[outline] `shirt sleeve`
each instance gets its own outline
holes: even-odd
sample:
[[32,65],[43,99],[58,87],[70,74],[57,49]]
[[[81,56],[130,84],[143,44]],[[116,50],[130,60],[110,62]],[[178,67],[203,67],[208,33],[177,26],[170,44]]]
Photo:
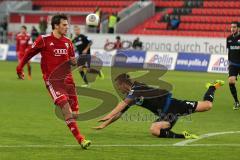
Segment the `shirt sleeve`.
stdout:
[[19,73],[27,62],[34,56],[40,52],[42,51],[40,50],[42,50],[44,46],[44,42],[42,38],[42,36],[39,36],[36,40],[32,45],[31,47],[27,48],[26,53],[20,63],[17,67],[17,72]]
[[135,92],[135,90],[131,89],[133,90],[130,90],[125,99],[128,99],[129,103],[127,104],[130,106],[136,104],[136,100],[137,98]]
[[81,37],[83,38],[83,42],[87,44],[89,44],[93,42],[87,38],[89,37],[86,36]]
[[135,100],[127,98],[125,98],[124,101],[127,105],[121,112],[121,113],[125,113],[131,106],[135,104]]
[[69,56],[70,58],[74,58],[75,56],[75,54],[73,44],[71,41],[69,44],[70,48],[69,46]]

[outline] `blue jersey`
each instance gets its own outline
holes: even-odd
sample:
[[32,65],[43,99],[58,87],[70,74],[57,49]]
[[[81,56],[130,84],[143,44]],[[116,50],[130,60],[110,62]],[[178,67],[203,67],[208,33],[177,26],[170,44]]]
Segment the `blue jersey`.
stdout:
[[130,92],[126,95],[126,99],[130,99],[132,100],[132,104],[128,104],[130,105],[123,111],[125,112],[129,107],[133,105],[137,105],[147,109],[154,113],[154,114],[158,115],[162,112],[167,110],[170,102],[171,96],[172,95],[169,91],[162,89],[150,87],[146,85],[141,83],[135,82],[131,88]]

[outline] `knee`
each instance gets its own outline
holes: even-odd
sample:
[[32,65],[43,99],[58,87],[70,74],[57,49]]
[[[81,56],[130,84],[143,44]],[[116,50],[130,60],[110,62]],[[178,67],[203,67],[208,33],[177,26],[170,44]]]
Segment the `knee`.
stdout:
[[236,82],[236,78],[234,77],[229,77],[228,81],[230,85],[231,84],[235,84]]
[[205,107],[205,111],[207,111],[211,110],[213,105],[212,106],[212,102],[208,101],[204,102],[206,103]]

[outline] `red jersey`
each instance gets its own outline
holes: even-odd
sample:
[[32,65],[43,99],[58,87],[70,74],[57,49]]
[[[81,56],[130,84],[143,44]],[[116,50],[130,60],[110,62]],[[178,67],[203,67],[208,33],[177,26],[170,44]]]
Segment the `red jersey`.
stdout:
[[59,39],[53,36],[53,34],[50,34],[46,35],[41,35],[36,39],[31,48],[29,48],[17,68],[17,72],[21,72],[24,65],[34,56],[39,53],[41,54],[41,68],[43,75],[44,81],[48,80],[49,77],[52,72],[58,67],[65,62],[69,61],[70,59],[75,57],[73,46],[71,40],[64,36],[60,37]]
[[16,40],[16,51],[19,52],[24,53],[27,48],[28,48],[31,43],[31,38],[30,34],[25,34],[19,33],[18,35],[17,33]]

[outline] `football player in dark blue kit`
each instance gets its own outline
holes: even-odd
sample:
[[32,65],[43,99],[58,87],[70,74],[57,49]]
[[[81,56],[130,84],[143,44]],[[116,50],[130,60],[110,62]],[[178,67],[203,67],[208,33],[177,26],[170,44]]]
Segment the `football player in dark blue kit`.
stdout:
[[131,106],[135,105],[140,106],[146,109],[155,114],[159,118],[154,122],[153,122],[150,128],[150,131],[152,135],[162,138],[179,138],[194,139],[199,137],[186,131],[181,134],[175,133],[171,130],[177,121],[180,116],[188,115],[197,112],[204,112],[209,110],[212,108],[215,90],[224,85],[224,81],[218,80],[212,83],[208,83],[206,86],[208,88],[204,96],[203,101],[197,101],[181,100],[172,98],[172,93],[166,90],[158,88],[154,88],[142,83],[137,82],[132,80],[128,74],[123,73],[117,76],[115,80],[117,88],[124,94],[127,94],[123,101],[118,104],[108,115],[99,120],[102,124],[93,128],[98,129],[102,129],[104,128],[121,117],[122,114],[128,110]]
[[233,108],[235,110],[239,109],[240,107],[239,101],[238,99],[237,90],[235,86],[237,78],[237,77],[240,73],[240,35],[238,29],[240,26],[238,22],[232,22],[231,25],[231,35],[228,36],[227,39],[228,58],[229,62],[229,76],[228,80],[229,82],[229,86],[230,90],[235,102]]
[[80,27],[78,26],[74,26],[74,31],[76,36],[75,37],[72,41],[75,47],[75,49],[79,55],[78,59],[77,64],[79,67],[79,71],[81,76],[85,83],[86,84],[82,86],[88,86],[89,83],[87,79],[87,73],[91,73],[98,74],[100,78],[102,78],[103,80],[104,76],[100,69],[99,70],[90,67],[91,61],[91,53],[90,48],[92,44],[92,41],[88,39],[85,35],[81,34]]

